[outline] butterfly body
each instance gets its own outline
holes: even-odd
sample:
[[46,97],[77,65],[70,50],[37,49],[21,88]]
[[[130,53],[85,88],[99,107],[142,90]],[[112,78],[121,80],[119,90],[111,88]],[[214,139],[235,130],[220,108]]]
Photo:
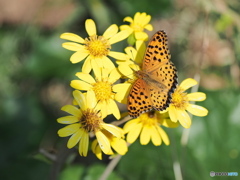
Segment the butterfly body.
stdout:
[[161,111],[166,109],[169,105],[171,101],[172,96],[171,95],[174,91],[177,85],[177,71],[174,65],[170,60],[170,53],[167,46],[167,34],[163,31],[158,31],[152,38],[149,43],[147,48],[141,70],[135,72],[137,78],[133,85],[128,98],[128,110],[130,116],[136,118],[141,114],[152,110],[156,110]]

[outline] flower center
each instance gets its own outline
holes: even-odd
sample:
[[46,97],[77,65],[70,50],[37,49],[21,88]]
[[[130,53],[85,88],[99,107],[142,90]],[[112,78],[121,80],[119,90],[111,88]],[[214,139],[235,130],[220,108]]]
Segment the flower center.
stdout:
[[172,96],[172,103],[175,107],[183,110],[186,109],[188,102],[188,100],[187,93],[184,93],[184,92],[179,86],[175,91]]
[[112,84],[107,81],[99,81],[94,84],[93,85],[93,89],[96,95],[97,101],[105,101],[109,99],[111,99],[114,94],[112,91]]
[[90,109],[86,109],[83,113],[82,118],[80,120],[81,125],[82,123],[82,128],[83,128],[88,132],[96,131],[100,129],[101,128],[100,126],[102,122],[103,124],[103,121],[100,115],[96,110]]
[[134,30],[134,31],[139,32],[143,31],[143,27],[141,25],[134,23],[132,23],[131,26]]
[[140,119],[144,127],[145,126],[156,126],[157,124],[157,120],[156,116],[155,111],[151,111],[146,113],[145,113],[140,116]]
[[86,48],[89,52],[89,54],[95,57],[100,57],[100,58],[104,56],[107,56],[109,52],[110,48],[111,50],[111,46],[109,42],[109,41],[102,36],[92,35],[94,36],[91,36],[87,38],[85,38],[85,44]]

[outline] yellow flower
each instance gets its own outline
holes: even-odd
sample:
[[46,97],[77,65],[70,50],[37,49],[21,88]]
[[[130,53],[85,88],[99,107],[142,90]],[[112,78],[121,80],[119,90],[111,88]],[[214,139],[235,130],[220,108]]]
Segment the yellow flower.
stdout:
[[104,123],[103,120],[104,117],[101,116],[101,112],[96,108],[97,101],[94,97],[93,92],[90,91],[86,93],[86,95],[82,94],[80,91],[76,90],[73,93],[74,98],[80,108],[78,108],[72,105],[67,105],[62,107],[62,110],[72,115],[67,116],[63,117],[57,119],[58,123],[65,124],[70,124],[65,127],[59,130],[57,134],[61,137],[71,136],[68,141],[67,145],[68,149],[73,147],[79,143],[79,154],[82,156],[87,156],[89,144],[89,133],[93,133],[96,137],[100,148],[106,155],[112,152],[111,147],[111,143],[110,145],[111,139],[105,134],[109,133],[116,138],[122,138],[123,131],[120,128],[113,125]]
[[[113,91],[113,89],[115,85],[114,84],[121,76],[117,69],[116,68],[109,70],[111,69],[99,68],[96,64],[94,65],[93,66],[93,70],[95,75],[95,79],[89,74],[81,72],[75,74],[81,80],[72,80],[71,83],[71,87],[72,87],[79,90],[88,91],[93,91],[98,103],[97,105],[101,111],[103,115],[113,114],[118,120],[120,118],[120,114],[119,109],[115,101],[115,97],[117,93]],[[118,91],[122,91],[117,88],[116,89]]]
[[61,34],[60,38],[72,41],[74,42],[67,42],[62,44],[63,47],[67,49],[73,51],[77,51],[71,56],[70,61],[73,63],[77,63],[85,59],[86,59],[83,65],[82,70],[83,72],[88,73],[92,70],[92,61],[96,61],[100,67],[103,67],[111,69],[114,68],[114,64],[108,57],[108,56],[112,57],[116,59],[126,59],[125,54],[119,52],[111,51],[112,45],[127,38],[129,36],[129,32],[127,30],[118,32],[118,26],[115,24],[111,25],[103,34],[102,36],[97,35],[96,27],[95,22],[91,19],[87,19],[85,23],[86,30],[89,36],[84,39],[76,34],[70,33],[65,33]]
[[205,108],[201,106],[193,104],[190,104],[190,101],[202,101],[206,99],[206,94],[201,92],[188,93],[184,92],[184,91],[197,84],[197,81],[193,79],[189,78],[187,79],[186,79],[179,85],[175,91],[172,96],[172,101],[168,109],[170,118],[173,122],[175,122],[179,121],[181,125],[185,128],[189,128],[191,125],[191,119],[189,115],[186,111],[186,110],[192,114],[198,116],[205,116],[208,114],[208,110]]
[[[107,138],[108,136],[108,138],[110,142],[111,147],[119,154],[121,155],[125,155],[128,150],[128,148],[127,144],[125,140],[121,138],[117,138],[110,133],[106,131],[102,132],[104,133]],[[102,158],[102,151],[97,141],[98,140],[94,140],[92,144],[92,149],[93,153],[97,156],[97,158],[101,160]],[[110,151],[108,155],[112,155],[114,154],[113,151]],[[122,135],[124,134],[121,128],[118,129],[122,132]],[[124,137],[124,136],[121,137],[125,138]]]
[[160,126],[162,125],[168,127],[173,128],[178,126],[178,123],[173,123],[170,119],[166,117],[166,113],[162,114],[156,111],[151,111],[140,115],[138,118],[131,120],[124,125],[123,129],[125,133],[129,133],[127,135],[127,142],[129,143],[133,143],[140,135],[140,143],[143,145],[149,144],[150,139],[154,145],[157,146],[161,145],[162,141],[167,145],[171,144],[170,143],[169,139],[166,133]]
[[129,47],[125,48],[125,51],[128,57],[128,60],[122,61],[118,60],[117,63],[119,64],[118,69],[124,77],[129,78],[125,83],[118,84],[113,87],[113,91],[117,92],[115,98],[118,102],[126,104],[127,102],[127,97],[133,84],[137,77],[135,74],[136,71],[140,70],[140,65],[142,64],[143,58],[145,51],[146,47],[141,44],[136,44],[136,49],[132,47]]
[[153,28],[151,24],[149,24],[149,23],[151,19],[151,16],[144,13],[137,12],[134,16],[134,18],[128,17],[124,18],[124,21],[126,21],[130,23],[130,25],[124,25],[120,26],[120,29],[123,30],[127,30],[132,34],[133,34],[135,39],[138,40],[146,41],[148,38],[148,37],[147,33],[143,32],[145,28],[146,29],[152,32]]

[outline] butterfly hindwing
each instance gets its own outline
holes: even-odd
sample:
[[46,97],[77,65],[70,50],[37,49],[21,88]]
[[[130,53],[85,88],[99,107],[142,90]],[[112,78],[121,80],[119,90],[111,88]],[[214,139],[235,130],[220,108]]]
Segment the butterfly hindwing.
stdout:
[[145,81],[142,79],[137,79],[134,83],[130,92],[128,99],[128,107],[129,115],[136,118],[137,117],[142,113],[152,110],[153,108],[150,95],[149,94],[148,86],[147,86]]

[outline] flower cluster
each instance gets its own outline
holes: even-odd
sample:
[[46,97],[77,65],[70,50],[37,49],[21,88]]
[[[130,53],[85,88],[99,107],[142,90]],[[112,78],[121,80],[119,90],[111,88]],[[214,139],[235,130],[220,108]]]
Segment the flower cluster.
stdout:
[[[200,92],[186,93],[187,89],[197,84],[196,80],[190,78],[183,81],[175,90],[172,95],[172,99],[168,109],[164,111],[151,111],[141,114],[138,118],[132,119],[126,114],[125,109],[121,109],[122,113],[120,112],[119,103],[126,104],[129,93],[136,78],[135,71],[142,69],[137,65],[142,64],[146,47],[145,41],[148,41],[148,35],[144,30],[152,31],[154,27],[150,24],[151,16],[144,13],[137,12],[133,18],[129,17],[124,18],[124,21],[129,22],[129,25],[121,25],[120,29],[116,24],[110,25],[102,35],[98,35],[95,22],[91,19],[87,19],[85,23],[85,27],[88,37],[83,38],[73,33],[63,33],[60,38],[71,41],[62,43],[63,47],[74,52],[70,59],[72,63],[84,62],[79,71],[75,74],[78,79],[72,80],[70,84],[73,89],[73,104],[63,106],[62,110],[71,114],[57,119],[58,123],[67,125],[58,131],[58,136],[63,137],[70,136],[67,145],[68,148],[72,148],[78,145],[78,151],[81,156],[87,156],[90,146],[93,153],[100,159],[102,159],[102,153],[109,155],[117,154],[124,155],[128,150],[128,143],[133,143],[139,136],[141,145],[147,145],[151,140],[154,145],[159,146],[163,141],[166,145],[170,145],[170,141],[163,127],[174,128],[180,124],[185,128],[191,127],[191,119],[186,110],[190,113],[197,116],[206,116],[209,112],[203,107],[190,103],[190,101],[202,101],[206,99],[206,95]],[[131,46],[125,48],[124,52],[116,52],[112,50],[112,46],[116,43],[127,39]],[[125,125],[121,126],[126,121]]]

